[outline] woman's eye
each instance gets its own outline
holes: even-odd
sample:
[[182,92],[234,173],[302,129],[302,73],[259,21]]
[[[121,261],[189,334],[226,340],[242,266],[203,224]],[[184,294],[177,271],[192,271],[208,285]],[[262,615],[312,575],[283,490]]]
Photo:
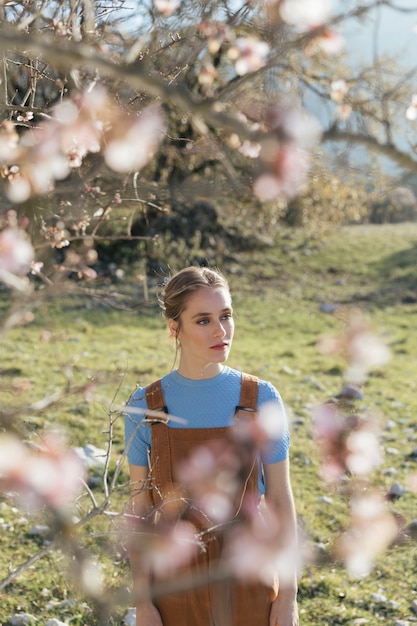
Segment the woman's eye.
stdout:
[[208,324],[209,320],[205,318],[200,320],[197,323],[200,325],[204,325]]
[[228,313],[224,315],[223,314],[222,319],[227,320],[232,318],[233,317],[232,313]]

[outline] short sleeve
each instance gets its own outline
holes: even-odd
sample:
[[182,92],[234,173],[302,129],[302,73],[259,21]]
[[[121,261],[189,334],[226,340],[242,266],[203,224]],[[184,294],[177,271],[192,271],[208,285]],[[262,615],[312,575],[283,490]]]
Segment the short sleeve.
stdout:
[[128,401],[123,412],[124,416],[125,440],[125,448],[129,464],[140,466],[148,466],[148,456],[151,444],[151,429],[144,421],[145,414],[147,406],[146,407],[145,388],[136,390]]
[[279,393],[272,384],[266,381],[260,381],[258,401],[258,411],[262,412],[262,406],[268,410],[268,419],[276,420],[276,423],[272,423],[272,431],[277,434],[270,438],[267,447],[262,453],[262,462],[265,464],[273,464],[284,460],[288,457],[290,445],[290,436],[287,415],[283,401]]

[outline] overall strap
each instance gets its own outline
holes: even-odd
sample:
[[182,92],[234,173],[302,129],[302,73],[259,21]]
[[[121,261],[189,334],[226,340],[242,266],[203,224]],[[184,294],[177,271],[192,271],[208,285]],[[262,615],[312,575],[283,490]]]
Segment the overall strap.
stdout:
[[171,452],[168,428],[169,416],[160,379],[147,386],[146,391],[146,399],[149,412],[146,416],[146,422],[150,425],[152,432],[152,442],[150,454],[150,467],[151,485],[155,485],[149,492],[149,497],[152,505],[155,505],[163,499],[162,485],[164,485],[164,492],[174,492],[171,463]]
[[162,410],[166,409],[164,396],[160,379],[150,384],[146,387],[146,399],[149,410]]
[[168,412],[160,379],[155,381],[146,387],[146,398],[147,406],[150,412],[150,413],[146,415],[146,422],[151,423],[161,421],[167,423],[168,421],[168,416],[164,417],[162,414],[167,414]]
[[259,382],[257,377],[242,372],[242,374],[239,404],[236,408],[235,415],[235,420],[242,418],[254,419],[256,417],[256,413],[258,396],[258,388]]

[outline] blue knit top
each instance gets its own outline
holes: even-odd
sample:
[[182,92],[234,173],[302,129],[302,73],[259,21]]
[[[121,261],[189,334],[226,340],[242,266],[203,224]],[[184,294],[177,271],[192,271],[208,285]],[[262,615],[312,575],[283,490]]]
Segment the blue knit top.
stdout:
[[[170,418],[168,426],[172,428],[214,428],[232,426],[234,422],[234,414],[240,398],[241,372],[226,366],[217,376],[207,379],[197,380],[185,378],[175,370],[163,377],[161,382]],[[140,466],[147,466],[151,442],[151,426],[143,421],[147,409],[146,396],[146,387],[139,387],[128,400],[125,410],[125,442],[129,464]],[[265,464],[275,463],[287,459],[290,442],[288,425],[284,406],[280,395],[272,384],[263,380],[259,380],[258,397],[258,407],[267,402],[272,402],[277,404],[276,419],[281,421],[277,430],[280,434],[279,438],[271,440],[269,446],[262,454],[261,462]],[[264,492],[263,485],[260,481],[260,493]]]

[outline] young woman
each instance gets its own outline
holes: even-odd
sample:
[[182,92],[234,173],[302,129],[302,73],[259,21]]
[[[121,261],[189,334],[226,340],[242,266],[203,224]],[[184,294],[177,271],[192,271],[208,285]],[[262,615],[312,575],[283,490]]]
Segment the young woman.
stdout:
[[[210,442],[226,440],[241,410],[249,416],[251,409],[259,409],[264,402],[276,403],[277,419],[284,414],[282,401],[276,389],[267,381],[258,380],[251,387],[240,372],[223,365],[230,353],[234,332],[232,301],[227,281],[218,271],[199,267],[188,267],[177,273],[166,283],[161,301],[171,337],[175,340],[179,358],[178,369],[172,371],[155,384],[135,390],[127,404],[125,419],[125,434],[131,481],[131,509],[134,516],[145,517],[150,505],[159,507],[171,497],[177,466],[198,447]],[[267,588],[263,583],[224,581],[220,583],[210,580],[210,572],[224,551],[222,532],[207,530],[207,540],[188,566],[200,582],[194,589],[137,605],[137,626],[298,626],[296,565],[288,563],[291,575],[285,577],[285,583]],[[263,494],[267,506],[278,520],[281,545],[294,545],[296,538],[296,515],[290,482],[288,453],[289,441],[287,421],[279,439],[274,440],[251,467],[250,474],[242,476],[242,499],[251,489],[259,500]],[[133,546],[130,557],[135,588],[139,591],[148,582],[153,572],[143,572],[141,557]],[[159,415],[164,412],[181,419],[153,420],[152,416]],[[204,521],[189,518],[204,532]],[[201,584],[201,573],[207,571],[207,584]],[[147,409],[151,418],[145,419]]]

